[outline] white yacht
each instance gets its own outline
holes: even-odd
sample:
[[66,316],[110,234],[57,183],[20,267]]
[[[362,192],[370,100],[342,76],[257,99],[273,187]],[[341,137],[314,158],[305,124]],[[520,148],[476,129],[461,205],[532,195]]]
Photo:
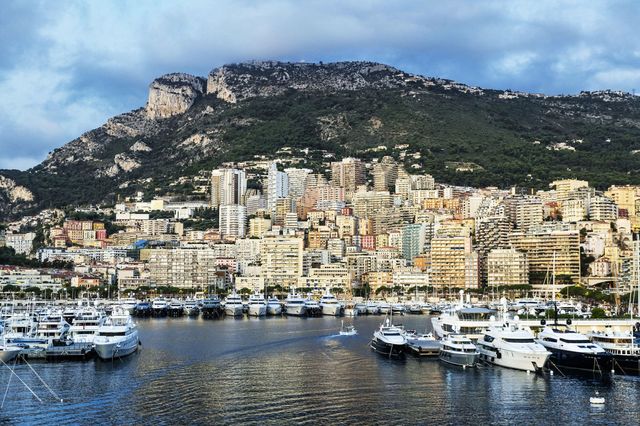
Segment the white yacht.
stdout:
[[474,367],[477,363],[479,357],[479,353],[476,347],[469,338],[463,335],[450,334],[442,339],[439,359],[444,362],[454,365],[465,367]]
[[383,302],[378,303],[377,308],[378,306],[378,312],[381,314],[385,315],[390,313],[392,309],[391,310],[391,305],[388,303],[383,301]]
[[592,342],[598,345],[613,356],[614,360],[614,369],[617,374],[630,375],[640,375],[640,346],[636,341],[632,332],[621,333],[608,329],[603,332],[596,332],[588,333],[587,336]]
[[327,290],[325,294],[323,294],[320,300],[319,305],[321,309],[323,315],[338,316],[342,315],[344,310],[343,306],[339,302],[336,297]]
[[169,305],[166,299],[162,298],[157,298],[152,301],[151,307],[153,315],[158,316],[163,316],[167,315],[168,311],[168,305]]
[[567,325],[554,323],[556,324],[546,326],[538,334],[538,342],[551,352],[550,360],[555,368],[568,370],[592,372],[602,374],[609,374],[613,369],[613,356],[598,345],[594,343],[586,336],[570,329]]
[[320,316],[322,313],[322,309],[317,301],[313,299],[309,294],[308,296],[305,300],[305,311],[307,316],[312,317]]
[[434,332],[438,337],[442,338],[450,334],[461,334],[466,336],[473,341],[475,341],[482,337],[492,324],[491,318],[496,316],[497,310],[479,307],[461,307],[459,306],[450,308],[437,317],[431,318]]
[[184,302],[184,311],[187,315],[191,317],[198,316],[200,312],[200,309],[196,300],[192,299],[189,299]]
[[248,306],[248,315],[257,317],[266,316],[267,310],[267,303],[265,299],[263,294],[258,293],[254,293],[249,297]]
[[104,319],[104,315],[99,311],[93,308],[86,308],[78,311],[75,318],[74,322],[69,329],[69,335],[74,342],[75,343],[93,343],[94,339],[101,324]]
[[11,361],[19,355],[23,348],[19,347],[5,344],[0,344],[0,359],[3,363],[7,363]]
[[106,360],[122,357],[129,355],[136,351],[139,344],[139,340],[137,327],[128,311],[119,307],[114,309],[111,316],[107,317],[97,331],[97,335],[94,339],[94,346],[96,353],[101,359]]
[[306,315],[305,299],[301,296],[295,293],[290,293],[285,300],[285,311],[287,315],[296,316],[302,316]]
[[182,301],[177,299],[172,299],[170,303],[168,305],[168,315],[174,317],[178,317],[183,315],[184,313],[184,305]]
[[365,303],[366,314],[372,314],[372,315],[381,313],[380,312],[380,311],[378,303],[370,300]]
[[135,308],[138,302],[139,301],[134,298],[130,297],[129,298],[125,298],[120,300],[120,306],[121,306],[125,309],[131,314],[133,314]]
[[243,314],[244,305],[241,297],[234,291],[225,298],[225,314],[231,316],[242,316]]
[[407,342],[403,328],[392,324],[389,318],[386,318],[384,322],[380,325],[379,329],[374,332],[373,337],[370,343],[371,348],[378,353],[390,357],[396,357],[403,356],[406,348]]
[[518,370],[531,371],[536,371],[542,368],[551,354],[543,346],[536,342],[533,334],[529,328],[522,326],[516,322],[508,322],[490,327],[481,338],[477,340],[477,348],[480,355],[480,359],[493,364]]
[[282,313],[282,306],[278,298],[274,296],[268,298],[267,305],[267,313],[270,315],[281,315]]
[[66,320],[64,319],[62,311],[55,309],[57,310],[52,310],[45,314],[43,318],[38,323],[36,336],[51,341],[55,339],[61,339],[65,338],[69,330],[70,326]]

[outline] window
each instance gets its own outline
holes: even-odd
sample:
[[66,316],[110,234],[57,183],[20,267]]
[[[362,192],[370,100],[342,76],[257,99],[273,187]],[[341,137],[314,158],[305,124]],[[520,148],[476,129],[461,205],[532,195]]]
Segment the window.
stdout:
[[502,339],[506,342],[513,343],[534,343],[534,339],[532,338],[504,338]]
[[592,342],[587,339],[588,340],[576,340],[562,339],[561,337],[560,341],[562,342],[574,344],[588,344]]
[[542,340],[549,342],[557,343],[557,339],[553,338],[546,337]]

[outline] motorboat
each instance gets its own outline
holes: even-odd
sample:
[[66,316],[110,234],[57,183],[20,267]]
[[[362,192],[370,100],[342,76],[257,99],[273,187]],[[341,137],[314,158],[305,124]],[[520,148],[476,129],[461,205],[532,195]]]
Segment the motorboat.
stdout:
[[71,305],[67,305],[62,312],[62,316],[67,323],[71,325],[73,322],[75,318],[76,314],[76,306]]
[[467,367],[474,367],[477,363],[480,355],[476,347],[468,337],[458,334],[447,334],[441,341],[441,347],[439,357],[440,360],[446,363],[458,366]]
[[285,300],[285,311],[287,315],[296,316],[302,316],[306,315],[306,300],[301,296],[295,293],[290,293]]
[[153,312],[152,305],[150,302],[146,301],[142,301],[142,302],[137,303],[132,314],[138,317],[146,317],[150,316]]
[[416,315],[420,315],[424,313],[420,304],[414,303],[415,304],[411,304],[408,308],[408,312],[411,314]]
[[319,304],[322,314],[322,315],[337,316],[342,316],[344,309],[335,296],[331,292],[327,290],[325,294],[322,295]]
[[21,353],[23,348],[17,346],[4,344],[0,344],[0,361],[5,364],[13,360]]
[[131,354],[136,351],[139,345],[138,329],[131,316],[128,311],[120,307],[115,307],[110,316],[106,318],[97,331],[97,335],[94,339],[94,348],[96,353],[101,359],[106,360],[123,357]]
[[362,302],[359,302],[354,305],[354,310],[356,311],[357,315],[365,315],[369,312],[367,312],[367,307],[366,303]]
[[394,315],[404,315],[406,311],[406,307],[403,304],[399,303],[394,303],[391,307],[392,311]]
[[405,333],[405,337],[407,341],[407,347],[414,355],[421,356],[438,356],[440,351],[441,345],[440,341],[434,337],[432,333],[419,334],[414,330],[407,330]]
[[46,339],[50,341],[64,339],[69,331],[70,326],[64,318],[62,310],[54,309],[45,314],[44,316],[38,323],[36,337]]
[[343,306],[344,306],[343,311],[344,315],[348,317],[354,317],[358,316],[359,312],[359,310],[354,306],[356,305],[352,302],[345,302]]
[[184,301],[184,313],[189,316],[191,317],[195,317],[199,315],[200,311],[200,307],[198,305],[197,301],[192,299],[191,299]]
[[519,324],[516,317],[515,321],[508,321],[501,324],[490,327],[481,338],[477,340],[476,346],[480,355],[480,359],[489,363],[504,367],[526,371],[537,371],[543,367],[551,354],[546,348],[535,341],[535,337],[530,329]]
[[179,317],[184,315],[184,306],[183,302],[177,299],[172,299],[170,303],[168,305],[168,309],[167,311],[169,316],[174,317]]
[[365,305],[366,307],[366,313],[372,315],[376,315],[380,313],[380,311],[378,303],[368,300]]
[[587,334],[587,337],[594,343],[598,345],[613,356],[614,371],[618,374],[627,375],[640,375],[640,346],[636,341],[632,333],[630,332],[623,333],[614,331],[608,329],[603,332],[592,332]]
[[434,332],[440,339],[450,334],[461,334],[466,336],[473,341],[482,337],[492,324],[492,317],[495,318],[497,311],[494,309],[490,309],[482,307],[454,307],[444,311],[439,316],[431,318]]
[[162,298],[157,298],[152,301],[152,302],[151,306],[153,315],[156,316],[166,316],[168,313],[168,306],[169,304],[166,299]]
[[380,326],[374,333],[370,345],[371,349],[380,354],[389,357],[400,357],[404,355],[406,349],[407,341],[405,337],[404,330],[401,326],[393,325],[390,319],[386,318]]
[[274,296],[272,296],[268,298],[267,303],[267,314],[270,315],[281,315],[282,313],[282,306],[278,298]]
[[378,310],[379,313],[385,315],[389,314],[390,313],[392,309],[390,304],[386,302],[381,302],[377,304]]
[[69,336],[73,341],[75,343],[93,343],[94,339],[101,324],[104,319],[104,315],[99,311],[94,308],[80,309],[77,314],[74,322],[69,329]]
[[220,299],[216,296],[209,296],[201,301],[201,308],[202,314],[204,318],[219,318],[224,312]]
[[605,350],[600,346],[592,341],[586,336],[570,329],[569,319],[567,324],[559,324],[547,325],[539,332],[537,342],[544,346],[547,350],[551,352],[550,360],[551,366],[562,371],[590,372],[605,375],[610,373],[613,369],[613,355]]
[[128,297],[130,298],[125,298],[120,300],[120,306],[121,306],[125,309],[131,314],[133,314],[137,304],[138,304],[138,300],[132,297]]
[[344,321],[341,321],[341,329],[339,333],[342,336],[350,336],[357,335],[357,331],[354,325],[350,325],[344,326]]
[[605,398],[600,396],[598,391],[596,391],[594,396],[590,397],[590,404],[595,405],[604,405],[605,403]]
[[266,316],[267,310],[267,303],[265,299],[263,294],[258,293],[254,293],[249,297],[248,304],[248,315],[257,317]]
[[236,317],[244,315],[243,314],[244,305],[241,297],[234,291],[226,297],[224,302],[225,312],[226,316],[227,315]]
[[322,314],[322,309],[317,301],[315,300],[310,296],[308,296],[305,300],[305,305],[304,303],[306,315],[309,317],[314,317],[321,316]]

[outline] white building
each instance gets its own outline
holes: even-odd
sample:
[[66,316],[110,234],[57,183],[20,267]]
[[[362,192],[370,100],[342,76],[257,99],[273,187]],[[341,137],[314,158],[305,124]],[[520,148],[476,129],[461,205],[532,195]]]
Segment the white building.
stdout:
[[246,207],[241,205],[223,205],[219,207],[219,225],[220,233],[224,236],[229,236],[244,237],[246,234],[246,226],[247,216]]
[[216,207],[223,205],[244,205],[244,198],[247,188],[246,174],[244,170],[232,169],[220,169],[212,171],[211,184],[211,206]]
[[33,247],[33,241],[35,238],[35,233],[29,232],[30,233],[18,234],[6,234],[5,241],[5,245],[14,249],[17,254],[29,254]]
[[276,163],[272,162],[268,173],[266,190],[267,206],[268,210],[273,210],[277,199],[287,197],[289,190],[289,179],[287,173],[278,171]]

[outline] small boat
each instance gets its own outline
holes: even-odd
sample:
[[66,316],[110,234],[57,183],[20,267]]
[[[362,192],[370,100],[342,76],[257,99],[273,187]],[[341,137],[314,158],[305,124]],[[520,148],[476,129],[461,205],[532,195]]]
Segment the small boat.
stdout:
[[371,349],[380,354],[389,357],[399,357],[404,356],[407,342],[405,337],[403,328],[392,324],[389,318],[386,318],[384,322],[380,325],[379,329],[374,332],[370,345]]
[[356,330],[354,325],[349,325],[345,327],[344,325],[344,321],[341,321],[341,329],[339,333],[342,336],[350,336],[357,335],[357,330]]
[[595,396],[590,397],[590,404],[595,405],[601,405],[605,404],[605,398],[600,396],[598,391],[596,391],[595,394]]
[[442,361],[449,364],[465,367],[474,367],[477,363],[480,355],[475,345],[471,341],[470,339],[463,335],[453,334],[448,334],[441,342],[441,346],[439,358]]

